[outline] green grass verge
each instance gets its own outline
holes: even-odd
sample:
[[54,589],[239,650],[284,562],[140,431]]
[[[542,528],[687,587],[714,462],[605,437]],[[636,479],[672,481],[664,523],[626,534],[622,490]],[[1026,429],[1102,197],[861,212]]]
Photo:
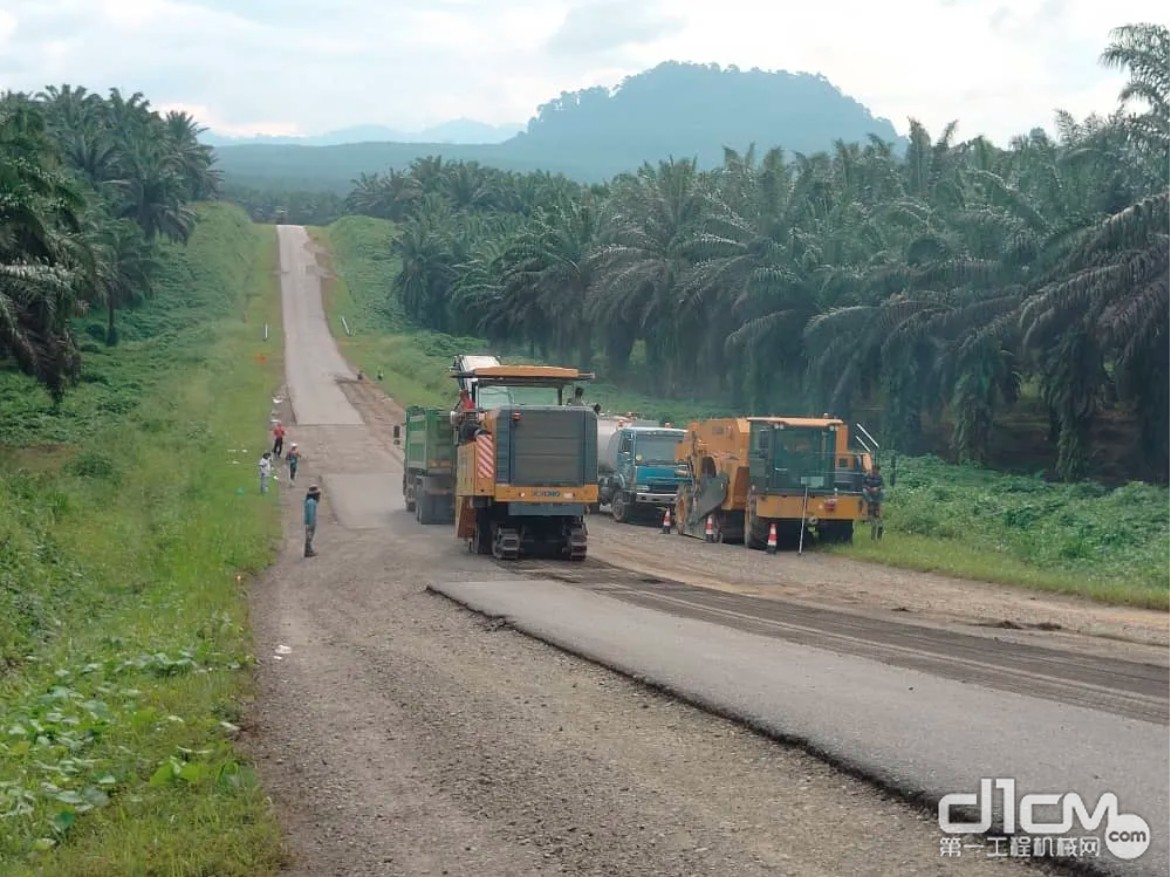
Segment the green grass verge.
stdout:
[[0,821],[0,872],[9,875],[261,875],[275,872],[281,860],[279,830],[255,776],[232,742],[241,721],[240,702],[249,694],[251,657],[244,585],[271,561],[280,520],[275,495],[259,497],[254,475],[280,366],[279,353],[262,363],[261,324],[279,320],[274,230],[253,226],[238,208],[206,204],[188,248],[168,247],[166,270],[153,301],[120,321],[123,343],[111,352],[92,344],[84,355],[85,379],[58,411],[20,375],[0,371],[0,484],[7,501],[0,525]]
[[1091,484],[1050,484],[1039,478],[1005,475],[974,467],[950,465],[933,458],[898,458],[896,487],[887,490],[886,531],[880,543],[870,540],[868,527],[858,527],[855,544],[831,549],[838,554],[882,564],[1086,597],[1100,602],[1166,610],[1170,604],[1170,507],[1167,489],[1136,483],[1110,490]]
[[[952,466],[930,457],[899,459],[898,485],[887,492],[887,528],[881,544],[871,544],[866,530],[854,544],[830,550],[860,560],[978,580],[1084,596],[1102,602],[1166,609],[1170,606],[1170,493],[1164,488],[1135,484],[1110,492],[1092,485],[1062,485],[970,467]],[[389,295],[397,266],[387,253],[395,230],[390,222],[351,215],[311,234],[329,250],[338,281],[327,288],[326,308],[330,325],[346,356],[373,377],[382,369],[386,391],[402,404],[451,405],[455,394],[447,372],[452,356],[461,352],[489,352],[483,340],[458,338],[413,330]],[[720,400],[660,400],[601,382],[590,387],[589,396],[611,411],[634,411],[683,426],[688,420],[737,414]]]

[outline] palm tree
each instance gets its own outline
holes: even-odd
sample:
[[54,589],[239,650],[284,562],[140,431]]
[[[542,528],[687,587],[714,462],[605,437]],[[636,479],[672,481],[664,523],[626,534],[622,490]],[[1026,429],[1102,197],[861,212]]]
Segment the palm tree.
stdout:
[[0,356],[12,358],[20,369],[42,383],[59,402],[69,381],[76,376],[79,366],[78,351],[67,321],[72,315],[80,280],[83,255],[74,236],[80,232],[84,199],[56,166],[55,154],[40,112],[24,97],[4,96],[0,101]]
[[170,111],[164,119],[165,139],[171,160],[177,164],[179,173],[185,182],[187,200],[194,201],[208,200],[216,195],[222,182],[221,174],[212,168],[215,155],[210,147],[200,143],[198,137],[207,129],[198,125],[195,119],[186,112]]
[[187,187],[176,160],[163,145],[149,141],[126,144],[120,155],[119,178],[110,183],[111,190],[116,193],[119,203],[115,213],[120,217],[131,219],[138,223],[148,241],[161,237],[185,244],[195,225],[195,213],[187,204]]
[[107,346],[115,346],[118,340],[115,322],[116,310],[139,304],[153,292],[153,280],[160,265],[154,249],[137,224],[127,219],[101,222],[89,231],[93,256],[91,271],[93,299],[107,308]]
[[682,310],[684,280],[692,264],[686,250],[706,215],[708,186],[694,160],[672,160],[642,167],[636,175],[618,182],[614,195],[614,210],[609,219],[605,242],[596,251],[591,268],[602,276],[589,303],[589,315],[600,326],[615,330],[610,339],[611,365],[622,369],[630,351],[618,345],[629,337],[620,327],[630,321],[646,343],[651,381],[658,391],[674,392],[681,366],[693,378],[695,362],[684,353],[697,347],[702,325],[684,317]]
[[563,204],[541,212],[527,230],[514,240],[507,253],[509,263],[504,282],[514,297],[532,296],[532,304],[545,316],[552,331],[555,347],[563,356],[575,351],[578,368],[587,369],[591,367],[593,352],[592,327],[585,315],[586,300],[595,278],[595,264],[590,258],[598,238],[600,218],[596,204],[589,198],[579,202]]

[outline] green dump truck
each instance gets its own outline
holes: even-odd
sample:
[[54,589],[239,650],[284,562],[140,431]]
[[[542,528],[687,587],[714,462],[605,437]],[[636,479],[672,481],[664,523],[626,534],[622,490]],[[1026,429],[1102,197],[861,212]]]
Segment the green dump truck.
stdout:
[[412,406],[406,410],[404,453],[403,495],[407,512],[414,511],[417,522],[425,524],[454,522],[454,473],[455,447],[450,415],[447,410]]

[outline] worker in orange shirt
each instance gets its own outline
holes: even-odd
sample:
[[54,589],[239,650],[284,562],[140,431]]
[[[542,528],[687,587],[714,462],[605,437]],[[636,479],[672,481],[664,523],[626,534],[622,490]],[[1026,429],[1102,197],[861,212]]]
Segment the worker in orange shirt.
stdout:
[[277,458],[281,457],[284,438],[286,431],[281,421],[277,420],[273,430],[274,441],[272,453]]

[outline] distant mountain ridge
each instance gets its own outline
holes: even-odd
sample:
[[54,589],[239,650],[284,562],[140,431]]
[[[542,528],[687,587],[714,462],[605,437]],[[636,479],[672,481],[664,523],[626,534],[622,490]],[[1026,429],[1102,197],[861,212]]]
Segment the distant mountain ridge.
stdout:
[[281,145],[330,146],[356,143],[385,142],[481,145],[501,143],[523,131],[525,126],[519,123],[494,125],[471,119],[463,118],[444,122],[418,132],[407,132],[381,125],[360,125],[329,131],[319,135],[293,136],[275,136],[259,135],[244,137],[234,137],[209,131],[200,137],[201,142],[213,147],[252,145]]
[[220,166],[228,182],[242,185],[347,192],[360,174],[407,168],[416,158],[438,154],[451,161],[473,161],[507,170],[561,173],[583,182],[600,182],[649,162],[670,158],[695,158],[703,168],[721,163],[725,147],[742,150],[755,143],[758,152],[781,146],[788,154],[830,151],[836,141],[865,142],[876,136],[901,152],[907,143],[888,119],[878,117],[820,75],[666,61],[656,67],[625,79],[617,88],[597,87],[564,93],[542,105],[523,131],[493,143],[482,139],[510,126],[492,126],[466,119],[440,125],[412,137],[378,126],[360,126],[314,138],[282,138],[216,146]]

